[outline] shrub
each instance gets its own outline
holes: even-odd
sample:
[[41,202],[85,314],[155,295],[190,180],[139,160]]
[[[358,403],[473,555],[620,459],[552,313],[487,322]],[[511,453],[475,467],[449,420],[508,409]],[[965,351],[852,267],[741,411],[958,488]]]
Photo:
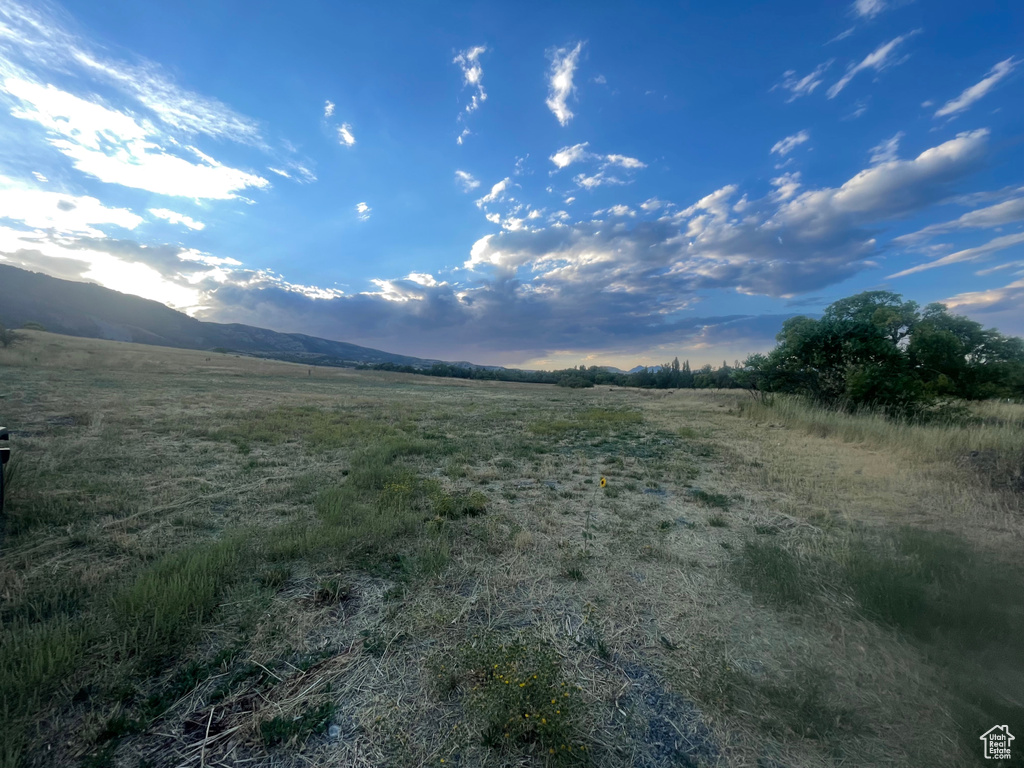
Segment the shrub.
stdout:
[[479,722],[484,744],[497,748],[537,747],[557,763],[570,764],[585,761],[586,746],[579,734],[582,714],[579,689],[563,677],[559,656],[548,644],[538,638],[525,634],[513,642],[503,642],[491,636],[474,642],[463,649],[459,663],[469,687],[469,704],[466,708]]

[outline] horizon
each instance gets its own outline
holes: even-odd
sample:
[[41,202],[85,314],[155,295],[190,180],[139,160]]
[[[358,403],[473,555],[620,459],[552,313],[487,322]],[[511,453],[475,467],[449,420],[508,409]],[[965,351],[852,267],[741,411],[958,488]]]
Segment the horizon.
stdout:
[[329,7],[308,1],[253,14],[240,2],[194,7],[80,2],[19,4],[0,3],[0,262],[159,301],[200,319],[312,335],[412,356],[525,369],[656,366],[677,357],[696,368],[770,349],[785,317],[818,314],[834,300],[867,290],[891,290],[923,305],[935,301],[1004,333],[1024,336],[1024,118],[1021,70],[1024,6],[865,0],[830,7],[796,1],[748,10],[629,9],[526,5],[513,10],[471,5],[458,12],[413,6]]

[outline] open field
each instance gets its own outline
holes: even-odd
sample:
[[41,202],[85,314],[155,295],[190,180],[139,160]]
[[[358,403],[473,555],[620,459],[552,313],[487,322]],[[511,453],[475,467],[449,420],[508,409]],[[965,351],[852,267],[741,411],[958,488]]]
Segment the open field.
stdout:
[[984,763],[978,735],[997,723],[1024,732],[1024,572],[1019,555],[1024,538],[1024,405],[980,404],[968,426],[909,426],[820,412],[785,399],[768,409],[738,392],[581,390],[308,367],[220,355],[23,332],[22,342],[0,352],[0,423],[12,429],[12,461],[0,574],[0,765],[167,766],[758,766],[948,766]]

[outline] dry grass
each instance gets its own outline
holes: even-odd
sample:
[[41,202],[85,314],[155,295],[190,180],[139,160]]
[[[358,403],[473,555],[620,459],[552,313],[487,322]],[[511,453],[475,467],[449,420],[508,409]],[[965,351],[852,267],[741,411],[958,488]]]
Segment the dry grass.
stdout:
[[[918,428],[812,412],[793,404],[752,411],[736,393],[589,391],[328,369],[25,332],[26,341],[0,353],[0,422],[11,428],[17,458],[0,572],[0,683],[3,695],[0,766],[85,762],[89,765],[490,765],[938,765],[970,762],[978,718],[1014,715],[1023,670],[1011,638],[955,632],[975,619],[1016,626],[996,602],[977,615],[952,610],[966,602],[983,604],[995,563],[1008,578],[1021,535],[1020,496],[990,473],[1019,445],[1020,409],[982,403],[974,427]],[[564,721],[530,686],[573,691]],[[935,575],[934,561],[953,556],[965,564],[955,578]],[[904,590],[905,601],[878,601],[878,583]],[[485,676],[485,659],[516,668],[501,678]],[[547,723],[514,722],[506,742],[499,724],[534,713]],[[523,683],[522,697],[504,695],[505,679]],[[561,752],[559,734],[584,751]],[[956,667],[984,678],[973,688]]]

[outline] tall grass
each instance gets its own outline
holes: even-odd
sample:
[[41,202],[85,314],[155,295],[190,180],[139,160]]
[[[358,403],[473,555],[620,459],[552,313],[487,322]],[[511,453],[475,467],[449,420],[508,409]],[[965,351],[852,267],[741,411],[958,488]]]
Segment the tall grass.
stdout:
[[846,442],[863,444],[871,447],[900,453],[902,457],[924,462],[945,461],[972,461],[999,485],[1020,482],[1024,461],[1024,405],[989,402],[967,404],[962,418],[926,423],[889,419],[880,413],[863,410],[853,414],[821,407],[795,396],[777,396],[772,405],[751,401],[741,403],[741,411],[753,419],[774,422],[820,437],[834,437]]

